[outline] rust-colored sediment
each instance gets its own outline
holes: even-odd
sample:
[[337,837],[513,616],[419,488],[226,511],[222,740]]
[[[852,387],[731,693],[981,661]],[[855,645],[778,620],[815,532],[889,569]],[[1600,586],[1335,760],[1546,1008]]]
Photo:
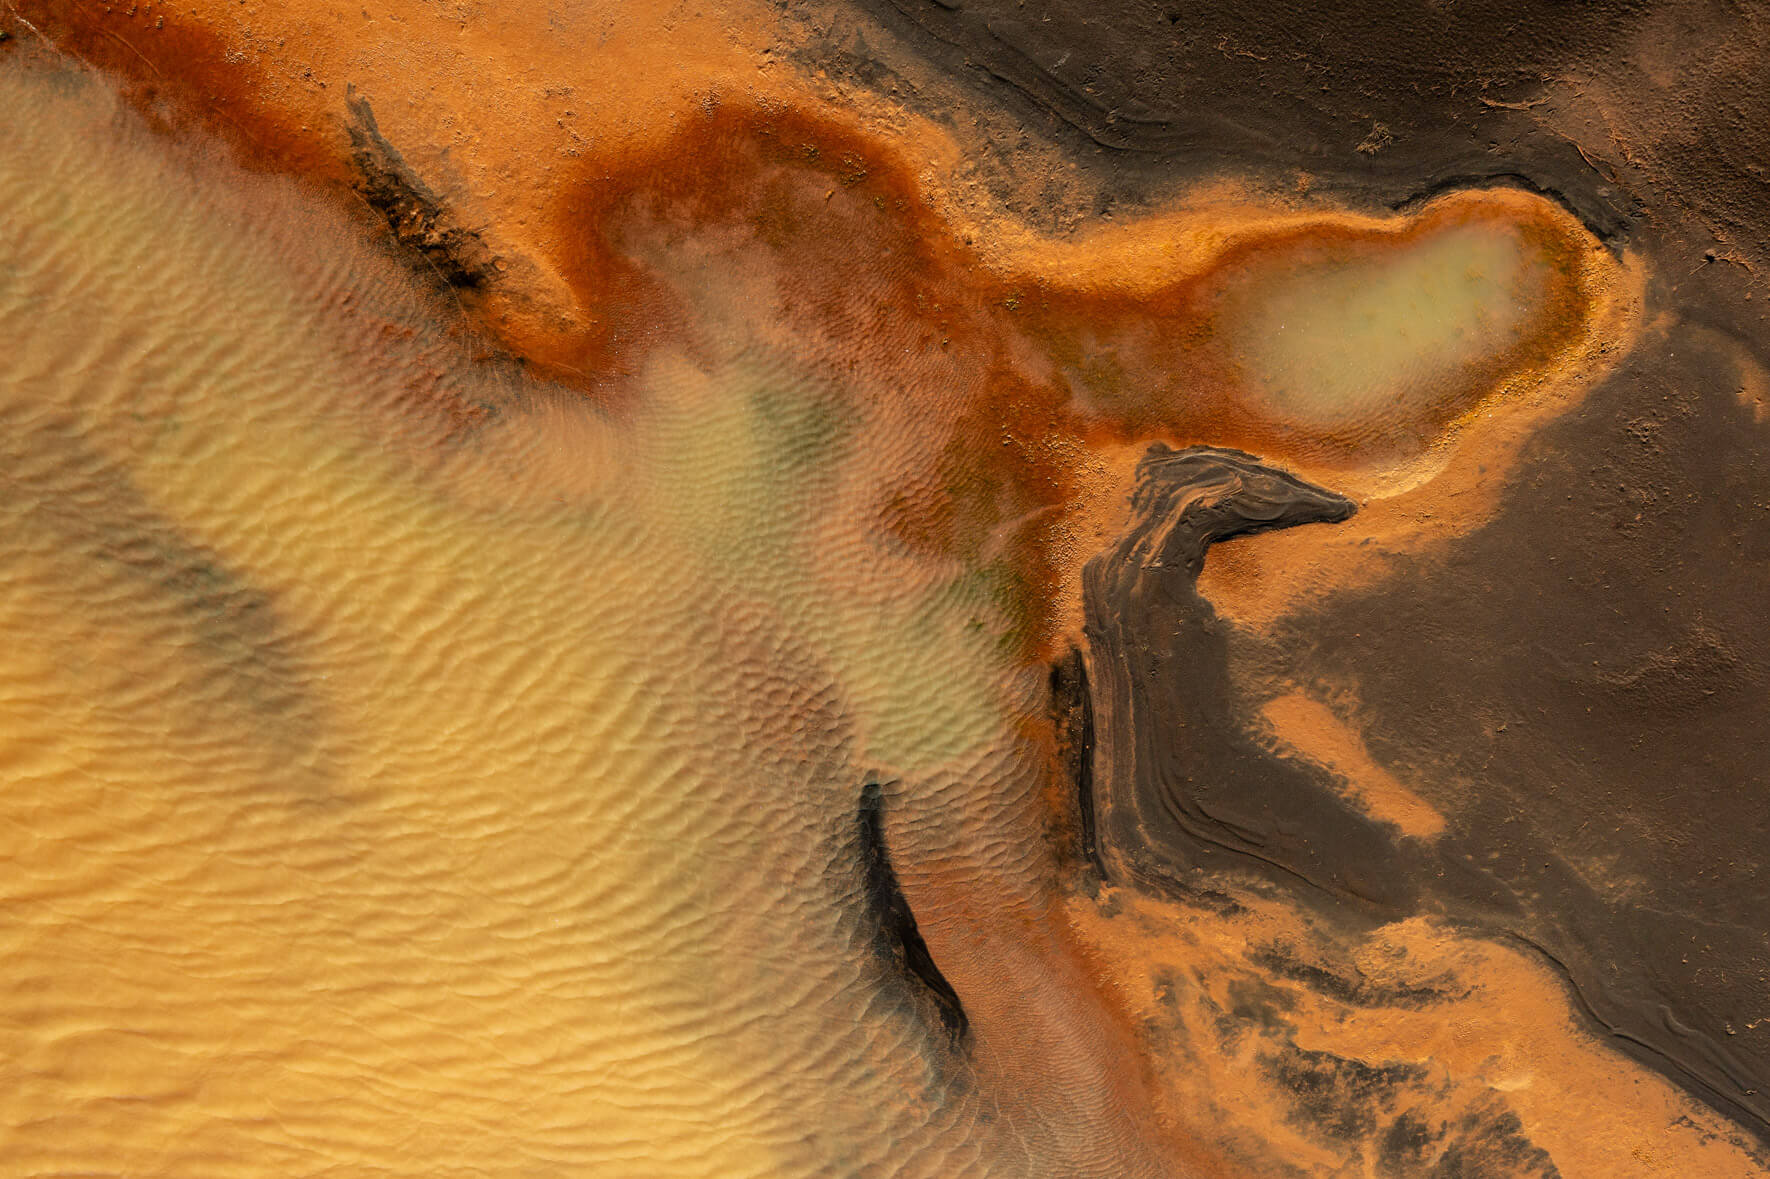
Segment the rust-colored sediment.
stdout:
[[[844,396],[917,436],[935,470],[905,473],[877,511],[910,546],[974,560],[983,539],[1013,568],[1000,579],[1028,654],[1044,659],[1077,621],[1073,591],[1080,562],[1116,519],[1135,455],[1148,438],[1237,446],[1289,464],[1369,502],[1356,532],[1398,550],[1478,520],[1518,436],[1585,383],[1631,335],[1636,279],[1554,204],[1502,189],[1449,195],[1412,215],[1382,218],[1234,200],[1226,189],[1137,225],[1054,242],[952,195],[912,161],[954,159],[958,147],[930,125],[898,117],[888,128],[781,63],[775,23],[742,2],[702,8],[694,17],[641,5],[572,18],[599,31],[593,46],[572,43],[550,10],[513,5],[492,22],[446,21],[421,4],[304,5],[301,17],[215,3],[178,11],[55,0],[16,9],[54,43],[130,80],[136,100],[165,124],[196,118],[230,138],[248,165],[349,184],[347,87],[372,102],[381,132],[498,259],[496,280],[453,295],[503,350],[611,408],[627,403],[648,354],[731,326],[710,321],[694,276],[664,273],[659,263],[690,239],[772,302],[749,326],[786,344]],[[1250,391],[1224,338],[1237,293],[1321,260],[1356,265],[1483,223],[1515,231],[1549,278],[1534,324],[1414,406],[1348,425],[1287,420]],[[1207,589],[1228,615],[1257,624],[1295,597],[1303,577],[1257,575],[1215,555]],[[1304,570],[1321,588],[1365,576],[1375,563],[1316,553],[1349,537],[1279,540],[1264,570]]]
[[[1233,201],[1223,192],[1131,227],[1052,242],[949,192],[921,163],[955,159],[961,145],[929,125],[837,102],[824,84],[787,66],[772,5],[729,2],[685,12],[661,4],[569,13],[526,2],[459,19],[416,0],[261,8],[203,0],[181,7],[36,0],[12,6],[10,20],[127,83],[137,105],[167,129],[195,121],[227,137],[245,166],[304,177],[337,193],[354,188],[346,88],[371,101],[381,132],[496,259],[497,277],[482,289],[438,291],[461,310],[460,332],[575,390],[613,417],[643,413],[649,361],[667,351],[703,358],[748,348],[787,356],[859,425],[859,462],[883,455],[851,505],[912,554],[988,571],[1014,640],[1007,665],[1049,660],[1079,629],[1078,570],[1119,524],[1132,465],[1149,440],[1241,446],[1363,501],[1346,529],[1307,529],[1213,550],[1200,590],[1231,621],[1264,626],[1306,595],[1381,577],[1388,562],[1479,523],[1528,431],[1571,402],[1634,336],[1640,278],[1548,200],[1507,190],[1454,194],[1395,218]],[[905,890],[990,1045],[997,1079],[1031,1109],[1075,1072],[1114,1079],[1098,1102],[1157,1103],[1195,1174],[1259,1173],[1275,1154],[1327,1166],[1331,1154],[1238,1070],[1282,1046],[1265,1031],[1233,1043],[1207,1018],[1236,980],[1263,978],[1246,939],[1307,939],[1304,920],[1266,905],[1217,918],[1120,893],[1060,895],[1051,910],[930,862],[904,869]],[[1532,328],[1404,413],[1347,426],[1288,421],[1250,392],[1224,336],[1237,292],[1325,256],[1350,265],[1413,249],[1437,235],[1483,222],[1514,229],[1550,277]],[[1531,963],[1419,922],[1387,928],[1361,949],[1408,957],[1408,970],[1459,979],[1463,995],[1427,1012],[1346,1010],[1292,988],[1292,1037],[1366,1059],[1432,1062],[1437,1106],[1458,1109],[1497,1089],[1514,1094],[1532,1133],[1605,1174],[1642,1105],[1669,1125],[1683,1105],[1670,1088],[1618,1062],[1571,1024],[1560,988]],[[1269,712],[1278,740],[1348,776],[1375,814],[1424,839],[1442,824],[1310,701],[1286,700]],[[1533,1036],[1501,1035],[1505,1012],[1523,1013]],[[1708,1151],[1695,1129],[1655,1140]],[[1086,1041],[1087,1059],[1066,1052],[1065,1034]],[[1175,971],[1191,980],[1173,1002]]]

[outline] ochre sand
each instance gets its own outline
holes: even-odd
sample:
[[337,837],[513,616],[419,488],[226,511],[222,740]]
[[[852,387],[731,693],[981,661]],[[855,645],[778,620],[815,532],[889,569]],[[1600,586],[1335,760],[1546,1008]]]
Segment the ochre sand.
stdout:
[[[1634,279],[1545,201],[1503,193],[1448,199],[1411,220],[1201,203],[1088,243],[1041,244],[898,162],[947,159],[932,132],[829,109],[806,78],[705,101],[761,51],[740,19],[640,11],[595,37],[544,36],[519,6],[452,56],[321,13],[301,38],[258,11],[250,41],[231,10],[167,19],[185,53],[149,64],[170,92],[182,66],[243,64],[223,116],[248,145],[272,127],[308,153],[245,161],[343,178],[340,98],[295,82],[305,69],[376,78],[380,130],[454,199],[513,277],[457,304],[382,255],[334,200],[141,131],[89,81],[13,60],[4,197],[21,230],[7,237],[8,632],[38,637],[5,656],[12,798],[6,1108],[20,1112],[0,1152],[18,1170],[152,1173],[699,1174],[1273,1174],[1273,1159],[1314,1167],[1325,1149],[1285,1121],[1282,1094],[1201,1093],[1223,1049],[1149,1016],[1151,979],[1184,969],[1208,986],[1229,942],[1303,934],[1283,912],[1216,929],[1154,902],[1077,889],[1062,858],[1036,661],[1064,640],[1074,570],[1112,525],[1128,464],[1148,437],[1250,444],[1372,496],[1370,531],[1396,550],[1480,519],[1479,507],[1421,525],[1419,504],[1481,501],[1469,454],[1502,454],[1628,342]],[[1462,224],[1527,239],[1558,294],[1500,372],[1452,375],[1396,428],[1348,437],[1262,409],[1212,342],[1218,294],[1286,279],[1286,250],[1335,251],[1340,266]],[[1390,938],[1490,979],[1462,1022],[1476,1047],[1449,1054],[1442,1019],[1322,1010],[1313,1042],[1386,1060],[1441,1057],[1452,1076],[1419,1102],[1446,1112],[1501,1091],[1567,1174],[1656,1174],[1654,1158],[1703,1159],[1707,1174],[1752,1174],[1713,1116],[1581,1032],[1552,979],[1448,932],[1406,922]],[[890,847],[931,949],[974,1017],[971,1060],[948,1059],[870,955],[852,864],[853,807],[865,779],[888,782]],[[557,58],[527,57],[614,146],[554,160],[534,144],[546,102],[485,99],[527,38]],[[1495,1008],[1540,1012],[1500,1069],[1474,1065]],[[646,36],[669,34],[684,51],[644,88],[612,68]],[[91,58],[109,30],[53,11],[30,19]],[[1276,573],[1223,586],[1269,616],[1298,588]]]
[[[474,235],[497,262],[485,284],[450,295],[502,350],[615,412],[639,398],[655,351],[700,336],[754,335],[895,421],[877,434],[917,433],[910,450],[957,452],[942,469],[891,473],[890,524],[906,542],[968,559],[982,549],[1009,559],[1033,643],[1077,625],[1074,572],[1113,524],[1135,458],[1148,437],[1251,448],[1361,498],[1381,492],[1379,523],[1390,548],[1411,548],[1482,519],[1515,443],[1604,369],[1632,332],[1641,282],[1551,202],[1507,190],[1450,195],[1412,218],[1372,218],[1222,182],[1132,224],[1096,224],[1060,241],[1033,233],[967,180],[963,135],[794,64],[815,53],[820,21],[785,21],[763,3],[556,8],[518,2],[488,14],[409,3],[271,8],[214,2],[174,10],[58,0],[13,9],[57,46],[125,77],[137,103],[163,124],[200,121],[228,139],[246,165],[305,176],[351,194],[353,100],[370,104],[380,133],[447,205],[446,225]],[[1409,266],[1437,252],[1440,289],[1467,287],[1474,295],[1423,339],[1377,326],[1329,360],[1355,373],[1384,339],[1387,383],[1359,414],[1288,413],[1269,387],[1285,350],[1263,315],[1340,283],[1368,291]],[[1312,555],[1339,540],[1303,532],[1286,537],[1269,576],[1221,587],[1226,611],[1258,624],[1302,590],[1371,577],[1385,558]],[[1348,325],[1332,319],[1290,327],[1303,338],[1342,338]],[[1062,179],[1033,167],[1020,182],[1029,194]],[[1419,274],[1390,285],[1403,296],[1433,289]],[[1454,451],[1441,445],[1448,429],[1472,436]]]

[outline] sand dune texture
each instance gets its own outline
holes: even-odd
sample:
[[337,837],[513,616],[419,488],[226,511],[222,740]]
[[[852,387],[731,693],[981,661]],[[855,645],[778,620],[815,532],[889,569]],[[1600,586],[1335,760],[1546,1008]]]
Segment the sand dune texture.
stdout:
[[[0,1173],[25,1176],[1747,1176],[1768,1174],[1762,885],[1752,891],[1750,759],[1689,772],[1718,816],[1739,914],[1703,900],[1710,867],[1651,859],[1702,842],[1676,782],[1649,790],[1587,750],[1735,717],[1766,663],[1730,606],[1664,619],[1662,663],[1598,636],[1563,656],[1556,592],[1581,616],[1625,598],[1658,621],[1656,590],[1609,589],[1639,515],[1578,548],[1531,542],[1519,496],[1545,487],[1612,390],[1700,386],[1656,375],[1694,331],[1697,363],[1737,374],[1708,409],[1760,429],[1764,368],[1718,318],[1680,311],[1669,237],[1629,239],[1578,186],[1414,170],[1416,189],[1386,202],[1250,148],[1237,163],[1147,119],[1112,132],[1022,29],[981,83],[947,61],[981,33],[909,5],[258,3],[0,4],[0,841]],[[1567,581],[1455,633],[1518,548],[1567,556]],[[1756,455],[1714,453],[1715,484],[1751,498]],[[1717,564],[1666,579],[1729,603]],[[1593,730],[1557,731],[1555,718],[1608,701]],[[1753,532],[1730,570],[1770,559]],[[1661,409],[1646,442],[1698,411]]]

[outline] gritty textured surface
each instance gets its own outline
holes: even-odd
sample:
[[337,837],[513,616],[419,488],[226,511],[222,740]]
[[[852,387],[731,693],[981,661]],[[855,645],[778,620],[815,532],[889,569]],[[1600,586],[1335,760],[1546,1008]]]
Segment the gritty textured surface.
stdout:
[[[0,604],[12,642],[0,659],[7,974],[0,992],[0,1170],[27,1175],[1762,1175],[1764,1008],[1759,577],[1766,382],[1761,362],[1760,20],[1722,7],[1613,5],[1524,19],[1507,6],[1370,6],[1351,17],[1209,6],[853,3],[450,7],[415,2],[116,6],[40,0],[0,6],[0,325]],[[1156,503],[1245,514],[1250,480],[1319,496],[1323,522],[1231,540],[1205,528],[1145,605],[1084,633],[1084,565],[1150,533]],[[1135,496],[1135,465],[1154,441],[1239,472],[1205,499]],[[1122,778],[1127,740],[1163,768],[1141,794]],[[1381,391],[1345,380],[1365,350],[1383,357]],[[1338,384],[1290,387],[1320,349]]]

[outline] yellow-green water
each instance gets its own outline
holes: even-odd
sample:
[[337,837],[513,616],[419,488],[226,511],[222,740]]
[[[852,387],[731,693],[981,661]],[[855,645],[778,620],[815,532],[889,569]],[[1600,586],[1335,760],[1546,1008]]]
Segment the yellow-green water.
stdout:
[[1328,428],[1417,414],[1465,381],[1465,374],[1516,345],[1546,311],[1549,261],[1527,247],[1518,229],[1502,224],[1475,224],[1441,231],[1408,248],[1300,265],[1257,285],[1257,302],[1239,316],[1231,347],[1260,396],[1289,422]]

